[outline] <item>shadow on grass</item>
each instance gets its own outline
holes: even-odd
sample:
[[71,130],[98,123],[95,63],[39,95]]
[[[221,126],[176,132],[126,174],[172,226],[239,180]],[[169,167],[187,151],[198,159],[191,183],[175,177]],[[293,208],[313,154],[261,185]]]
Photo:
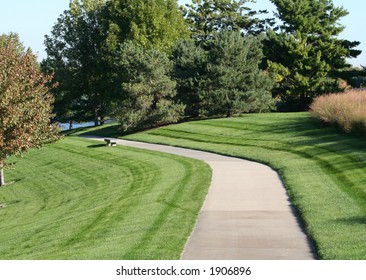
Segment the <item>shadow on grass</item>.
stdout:
[[356,216],[354,217],[349,217],[341,219],[340,222],[350,224],[350,225],[357,224],[366,225],[366,216]]
[[88,148],[97,148],[106,147],[106,145],[104,144],[93,144],[95,145],[90,145],[86,147]]
[[119,129],[119,125],[117,124],[107,124],[102,126],[94,127],[96,126],[90,127],[78,128],[70,130],[65,131],[64,130],[63,135],[68,136],[93,136],[95,135],[103,137],[111,137],[116,138],[120,137],[124,135]]
[[95,128],[91,131],[87,131],[83,133],[79,134],[82,136],[92,135],[96,135],[104,137],[110,137],[117,138],[122,136],[123,134],[119,129],[119,125],[117,124],[114,125],[102,126]]

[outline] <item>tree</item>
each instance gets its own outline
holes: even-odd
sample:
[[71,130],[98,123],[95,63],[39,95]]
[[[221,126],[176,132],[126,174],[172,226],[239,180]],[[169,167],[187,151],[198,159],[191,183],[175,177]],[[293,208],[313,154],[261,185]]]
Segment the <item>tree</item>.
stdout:
[[189,102],[185,104],[187,108],[186,113],[193,113],[192,117],[201,116],[205,117],[210,116],[231,116],[248,112],[261,112],[270,110],[273,105],[273,100],[271,95],[271,91],[273,84],[273,79],[266,73],[258,68],[263,56],[262,51],[262,46],[259,38],[248,35],[244,36],[238,32],[228,31],[221,31],[210,43],[208,49],[204,55],[201,46],[195,46],[191,43],[180,43],[174,52],[176,67],[175,75],[178,81],[179,88],[179,96],[180,100]]
[[193,40],[179,40],[173,49],[172,56],[174,63],[173,79],[177,81],[177,99],[181,102],[186,105],[185,110],[185,116],[195,118],[199,117],[200,113],[201,100],[199,94],[199,93],[204,87],[207,68],[207,52],[201,47],[196,45]]
[[109,3],[109,15],[110,19],[108,43],[111,48],[115,49],[119,42],[131,41],[141,47],[153,49],[169,53],[176,41],[180,38],[187,38],[189,34],[188,28],[178,8],[177,0],[111,0]]
[[262,50],[262,46],[258,37],[248,36],[243,36],[238,32],[222,32],[211,42],[209,50],[207,70],[206,85],[200,93],[201,97],[201,114],[207,116],[232,116],[240,113],[269,111],[273,104],[271,93],[273,82],[270,76],[258,68],[263,58]]
[[266,10],[256,12],[250,9],[245,3],[256,2],[252,0],[208,0],[204,1],[200,0],[193,0],[191,4],[186,4],[186,9],[182,8],[191,30],[191,36],[197,43],[205,45],[205,42],[215,37],[218,32],[225,30],[238,31],[249,34],[256,34],[261,33],[272,20],[270,19],[260,19],[255,16],[267,13]]
[[58,19],[51,32],[51,35],[46,36],[45,43],[48,58],[42,63],[42,67],[46,73],[54,73],[54,81],[58,82],[61,86],[54,92],[56,99],[56,113],[60,119],[68,119],[73,118],[81,120],[88,120],[93,119],[97,126],[99,122],[103,123],[107,113],[107,109],[109,104],[111,91],[108,87],[108,64],[105,44],[108,33],[108,23],[106,13],[106,0],[72,0],[70,3],[70,9],[64,12]]
[[120,54],[115,58],[116,63],[115,70],[124,74],[120,78],[120,96],[115,105],[114,115],[121,124],[122,131],[129,131],[137,129],[149,128],[162,125],[176,122],[181,118],[184,108],[181,104],[174,103],[173,99],[176,95],[175,82],[171,80],[170,75],[172,64],[168,57],[165,53],[152,49],[147,50],[131,42],[126,42],[121,47]]
[[304,109],[312,99],[315,96],[333,89],[336,83],[337,73],[340,69],[347,67],[346,58],[355,57],[361,52],[353,49],[360,43],[356,42],[352,42],[336,38],[345,28],[339,24],[339,19],[347,15],[347,11],[342,7],[335,7],[331,0],[270,0],[277,6],[277,17],[282,22],[279,28],[279,32],[271,31],[268,32],[268,39],[265,49],[265,55],[269,59],[268,68],[271,72],[275,73],[280,86],[277,90],[277,94],[280,94],[284,100],[296,100]]
[[58,138],[58,126],[50,124],[53,97],[48,93],[50,89],[47,85],[52,77],[43,75],[40,69],[35,56],[28,50],[26,51],[20,42],[18,36],[14,34],[0,36],[0,186],[5,186],[4,173],[5,159],[11,155],[20,154],[31,148],[39,147],[43,144],[50,142]]

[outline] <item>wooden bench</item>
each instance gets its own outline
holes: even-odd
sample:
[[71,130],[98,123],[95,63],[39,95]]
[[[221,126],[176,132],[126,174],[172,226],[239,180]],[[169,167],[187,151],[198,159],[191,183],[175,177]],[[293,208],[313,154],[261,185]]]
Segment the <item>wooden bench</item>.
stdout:
[[104,141],[105,141],[107,146],[116,146],[117,144],[115,143],[117,142],[110,139],[104,139]]

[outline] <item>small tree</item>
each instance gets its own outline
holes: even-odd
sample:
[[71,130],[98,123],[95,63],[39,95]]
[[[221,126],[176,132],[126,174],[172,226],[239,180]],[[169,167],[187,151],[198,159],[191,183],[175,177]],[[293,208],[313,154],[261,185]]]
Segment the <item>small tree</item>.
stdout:
[[57,125],[50,125],[53,97],[48,93],[49,89],[47,85],[52,77],[42,75],[38,64],[35,57],[30,50],[25,51],[17,35],[12,34],[0,36],[0,186],[5,186],[4,174],[3,170],[6,158],[15,154],[20,154],[31,148],[39,147],[43,144],[58,139],[58,130]]
[[119,82],[120,88],[120,98],[115,104],[114,114],[120,123],[123,131],[152,127],[176,122],[181,118],[184,108],[181,104],[176,104],[173,100],[176,94],[176,83],[170,79],[170,72],[172,68],[172,64],[165,53],[154,50],[147,50],[138,46],[131,42],[126,42],[121,47],[120,54],[116,59],[116,71],[123,74]]

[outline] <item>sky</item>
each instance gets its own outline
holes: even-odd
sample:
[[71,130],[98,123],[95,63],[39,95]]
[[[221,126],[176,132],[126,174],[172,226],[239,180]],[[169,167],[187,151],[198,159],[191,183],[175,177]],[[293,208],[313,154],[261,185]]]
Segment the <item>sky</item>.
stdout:
[[[54,24],[61,13],[68,8],[69,0],[0,0],[0,34],[12,32],[18,33],[22,41],[26,47],[30,47],[33,51],[38,54],[38,59],[41,60],[46,57],[43,43],[45,35],[50,33]],[[360,41],[361,45],[357,47],[364,52],[356,59],[348,61],[355,66],[366,65],[366,34],[362,28],[366,28],[366,24],[363,17],[366,9],[366,0],[332,0],[336,6],[343,6],[349,11],[349,15],[341,19],[340,23],[346,27],[345,31],[338,37],[352,41]],[[251,5],[255,10],[264,9],[269,10],[271,16],[274,9],[274,7],[269,0],[257,0],[257,3]],[[179,4],[189,3],[191,0],[178,0]]]

